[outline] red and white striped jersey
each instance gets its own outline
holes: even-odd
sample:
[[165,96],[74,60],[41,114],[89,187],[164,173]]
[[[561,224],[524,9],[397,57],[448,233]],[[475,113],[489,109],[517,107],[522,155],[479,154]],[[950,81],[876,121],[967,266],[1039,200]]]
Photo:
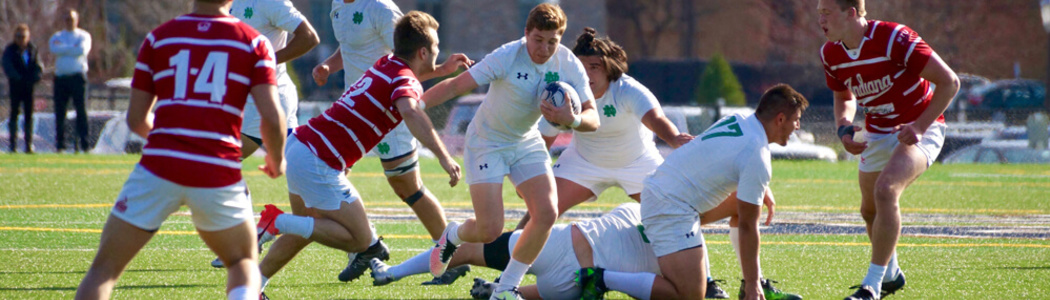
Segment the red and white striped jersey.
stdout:
[[310,148],[312,152],[334,169],[343,170],[352,166],[366,153],[378,144],[384,136],[397,126],[403,120],[393,101],[407,96],[422,105],[421,96],[423,92],[422,87],[407,63],[391,54],[381,58],[359,79],[326,111],[295,130],[296,137]]
[[275,54],[268,40],[251,27],[230,16],[212,16],[188,14],[176,18],[158,27],[148,34],[140,49],[132,83],[133,88],[153,94],[157,97],[154,126],[147,139],[140,165],[161,178],[186,186],[197,187],[218,187],[233,184],[241,180],[240,147],[240,131],[242,120],[242,111],[251,87],[261,84],[275,85]]
[[[933,92],[930,82],[922,78],[920,74],[934,53],[933,49],[913,30],[903,25],[890,22],[872,20],[868,22],[868,31],[857,49],[847,49],[840,41],[826,42],[821,49],[821,57],[824,64],[827,86],[834,91],[844,91],[848,89],[854,96],[865,115],[866,128],[869,132],[880,133],[890,133],[896,125],[910,123],[916,120],[928,106]],[[937,121],[943,123],[945,119],[941,115]]]

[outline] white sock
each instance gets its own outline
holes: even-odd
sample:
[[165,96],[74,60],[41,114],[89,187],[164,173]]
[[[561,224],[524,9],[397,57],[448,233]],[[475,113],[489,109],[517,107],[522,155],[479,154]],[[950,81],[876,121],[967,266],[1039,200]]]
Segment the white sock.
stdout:
[[374,224],[370,223],[371,236],[371,240],[369,244],[369,246],[371,246],[375,245],[379,241],[377,232],[375,227]]
[[261,279],[260,291],[264,290],[268,282],[269,278],[263,275],[260,275]]
[[[742,265],[742,262],[740,252],[740,236],[738,227],[729,227],[729,233],[730,241],[735,253],[736,257],[738,260],[738,265]],[[758,274],[760,279],[764,277],[762,271],[759,260],[758,270]]]
[[428,249],[414,256],[400,264],[391,267],[388,271],[395,279],[400,279],[409,276],[419,274],[428,273],[430,272],[429,265],[429,259],[431,251],[432,250]]
[[706,276],[707,281],[712,281],[711,269],[710,264],[709,258],[708,245],[704,239],[705,238],[701,237],[701,241],[703,244],[702,250],[703,252],[704,262],[704,266],[706,271],[707,277]]
[[862,285],[870,286],[877,292],[881,291],[881,287],[882,279],[886,273],[887,267],[871,263],[868,271],[867,275],[862,282]]
[[452,243],[453,245],[458,246],[464,243],[464,241],[460,239],[458,235],[459,225],[458,223],[451,223],[447,225],[454,228],[446,229],[449,230],[448,238],[448,241]]
[[259,295],[258,291],[249,290],[247,286],[237,286],[230,290],[227,295],[227,299],[234,300],[251,300],[258,299]]
[[882,280],[884,282],[888,282],[892,281],[896,279],[899,268],[897,256],[897,252],[894,252],[890,260],[885,274]]
[[653,284],[656,276],[655,274],[642,272],[636,273],[620,272],[604,270],[604,282],[607,288],[625,293],[632,297],[644,300],[650,299]]
[[519,286],[530,265],[522,263],[513,258],[511,258],[506,268],[503,272],[496,290],[498,292],[506,291]]
[[275,226],[281,233],[294,234],[308,239],[312,234],[314,227],[314,219],[310,217],[298,216],[290,214],[280,214],[275,221]]

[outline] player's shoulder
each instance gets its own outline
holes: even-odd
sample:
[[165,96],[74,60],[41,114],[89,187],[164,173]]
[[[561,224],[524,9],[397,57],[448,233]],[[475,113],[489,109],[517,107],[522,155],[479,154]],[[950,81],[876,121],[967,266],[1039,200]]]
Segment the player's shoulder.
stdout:
[[515,56],[520,52],[524,50],[525,42],[524,36],[523,38],[515,40],[505,43],[491,52],[490,55],[499,56]]
[[398,7],[396,3],[391,0],[368,0],[364,2],[364,3],[368,9],[377,12],[396,12],[397,14],[401,14],[400,8]]

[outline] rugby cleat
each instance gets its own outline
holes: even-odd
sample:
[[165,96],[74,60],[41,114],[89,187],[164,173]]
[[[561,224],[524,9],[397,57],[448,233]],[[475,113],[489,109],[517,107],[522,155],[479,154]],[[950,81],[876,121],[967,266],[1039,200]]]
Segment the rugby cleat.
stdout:
[[463,265],[447,269],[445,273],[440,276],[434,277],[432,280],[424,282],[420,285],[449,285],[453,283],[461,277],[465,276],[466,273],[470,271],[470,265]]
[[882,282],[881,293],[882,297],[888,296],[898,291],[905,286],[906,282],[905,277],[903,272],[898,268],[896,278],[891,281],[886,281]]
[[[765,299],[770,300],[801,300],[803,299],[800,295],[784,292],[782,291],[772,285],[773,283],[777,283],[777,281],[766,279],[761,279],[760,282],[763,292]],[[741,299],[745,297],[744,288],[744,280],[741,280],[741,285],[740,290],[738,295]]]
[[218,258],[217,258],[212,261],[211,261],[210,265],[215,268],[223,268],[225,267],[223,262]]
[[582,300],[599,300],[604,299],[604,295],[608,290],[604,282],[604,268],[582,268],[575,272],[575,284],[582,289],[580,296]]
[[438,243],[431,252],[430,261],[430,270],[433,276],[438,277],[444,274],[451,259],[457,248],[457,246],[451,243],[448,236],[452,230],[458,230],[460,223],[456,222],[450,222],[446,227],[438,241]]
[[707,286],[705,295],[705,299],[728,299],[729,297],[728,293],[724,290],[718,285],[719,282],[724,283],[726,282],[723,280],[707,280]]
[[397,280],[389,271],[390,267],[378,258],[371,258],[370,263],[371,272],[370,274],[373,279],[373,286],[381,286],[389,284]]
[[495,293],[489,297],[489,300],[524,300],[520,293],[516,287],[509,290],[501,291]]
[[349,261],[347,267],[338,274],[338,280],[342,282],[347,282],[355,280],[361,276],[364,272],[370,268],[370,262],[372,258],[377,258],[384,261],[389,259],[389,250],[386,245],[382,241],[382,237],[379,237],[377,242],[361,253],[348,253],[348,257]]
[[878,300],[880,299],[879,295],[872,286],[861,285],[863,286],[854,286],[850,288],[858,290],[850,296],[843,299],[845,300]]
[[493,282],[488,282],[481,278],[475,278],[473,285],[470,292],[472,298],[478,300],[489,299],[492,295],[498,284]]

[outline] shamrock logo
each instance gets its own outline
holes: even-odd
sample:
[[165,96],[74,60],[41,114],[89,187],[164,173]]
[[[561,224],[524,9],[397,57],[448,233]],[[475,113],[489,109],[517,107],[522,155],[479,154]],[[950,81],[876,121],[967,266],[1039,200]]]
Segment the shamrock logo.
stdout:
[[617,112],[616,108],[612,105],[608,104],[603,107],[603,112],[606,117],[615,117],[615,116]]
[[247,7],[246,9],[245,7],[244,15],[245,19],[251,19],[254,13],[253,8],[251,7]]
[[389,144],[384,142],[377,145],[378,150],[380,153],[381,154],[386,154],[390,151],[390,147]]
[[352,20],[355,24],[361,24],[361,23],[363,20],[363,14],[360,12],[355,12]]
[[547,72],[544,76],[544,81],[548,84],[552,82],[559,81],[560,77],[558,73],[556,72]]

